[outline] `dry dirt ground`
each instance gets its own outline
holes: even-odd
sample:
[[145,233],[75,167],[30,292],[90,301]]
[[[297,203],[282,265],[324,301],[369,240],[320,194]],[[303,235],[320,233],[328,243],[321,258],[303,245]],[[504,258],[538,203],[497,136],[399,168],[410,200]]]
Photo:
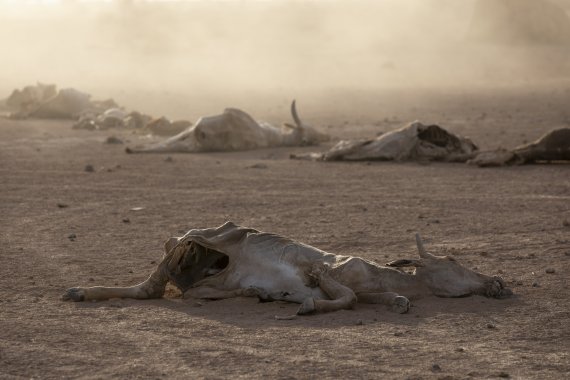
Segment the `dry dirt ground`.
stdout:
[[[248,152],[184,155],[127,155],[123,146],[102,143],[110,134],[137,143],[138,137],[122,131],[72,131],[70,121],[1,120],[0,132],[0,378],[301,378],[469,379],[474,378],[562,379],[570,373],[570,226],[570,164],[481,169],[461,164],[369,163],[321,163],[288,160],[289,153],[315,150],[306,148],[261,150]],[[430,298],[416,301],[408,314],[396,315],[379,305],[360,305],[354,310],[308,316],[288,321],[274,320],[274,316],[294,313],[298,305],[281,303],[260,303],[248,297],[211,302],[180,298],[173,289],[164,300],[113,300],[104,302],[66,303],[57,298],[66,288],[81,285],[130,285],[145,279],[162,255],[162,242],[191,228],[218,226],[226,220],[285,235],[334,253],[356,255],[381,263],[416,255],[413,234],[420,231],[432,253],[453,255],[460,261],[487,274],[502,274],[517,296],[508,300],[487,299],[479,296],[457,299]],[[472,138],[483,147],[512,146],[535,138],[551,128],[570,124],[570,89],[459,91],[392,96],[363,93],[346,98],[332,92],[319,101],[301,101],[302,116],[337,137],[373,136],[415,118],[441,125]],[[247,109],[259,117],[278,118],[267,104]],[[95,172],[83,171],[87,163],[94,166]]]

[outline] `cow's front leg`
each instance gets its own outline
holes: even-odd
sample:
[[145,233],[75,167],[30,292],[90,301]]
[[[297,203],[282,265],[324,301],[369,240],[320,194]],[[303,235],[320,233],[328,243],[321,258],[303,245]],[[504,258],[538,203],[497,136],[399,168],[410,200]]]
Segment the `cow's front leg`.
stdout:
[[76,287],[68,289],[61,297],[62,300],[67,301],[71,300],[77,302],[91,300],[105,300],[113,298],[127,298],[140,299],[161,298],[165,292],[165,288],[169,280],[168,274],[170,262],[177,251],[168,246],[170,241],[166,243],[166,253],[161,262],[152,274],[142,283],[129,287],[105,287],[101,286],[89,287]]
[[105,287],[101,286],[89,287],[76,287],[68,289],[60,298],[65,301],[71,300],[76,302],[92,300],[105,300],[113,298],[125,298],[142,299],[159,298],[163,296],[168,279],[164,266],[161,265],[150,275],[148,279],[141,283],[130,287]]
[[357,294],[358,302],[362,303],[373,304],[382,304],[390,306],[391,310],[394,312],[402,314],[408,312],[410,305],[410,301],[406,297],[398,295],[397,293],[389,292],[376,293],[372,292],[363,292]]
[[307,298],[296,313],[301,315],[317,311],[318,312],[326,312],[353,308],[357,301],[357,296],[352,290],[332,278],[328,273],[328,266],[323,263],[316,263],[308,274],[318,283],[320,288],[329,296],[330,300],[316,300],[313,298]]

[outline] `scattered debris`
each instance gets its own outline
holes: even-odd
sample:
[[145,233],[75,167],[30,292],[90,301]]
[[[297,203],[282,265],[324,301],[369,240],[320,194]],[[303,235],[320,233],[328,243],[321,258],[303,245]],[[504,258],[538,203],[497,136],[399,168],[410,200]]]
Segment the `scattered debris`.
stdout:
[[72,233],[68,235],[68,239],[71,241],[75,241],[75,240],[77,237],[75,233]]
[[87,164],[84,169],[85,172],[95,172],[95,170],[93,166],[94,165],[88,164]]

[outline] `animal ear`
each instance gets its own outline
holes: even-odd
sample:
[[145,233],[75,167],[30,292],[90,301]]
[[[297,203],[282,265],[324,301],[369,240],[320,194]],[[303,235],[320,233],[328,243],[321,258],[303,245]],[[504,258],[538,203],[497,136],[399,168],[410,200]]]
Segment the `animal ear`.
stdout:
[[391,267],[423,267],[424,265],[421,259],[400,259],[387,263],[386,266]]

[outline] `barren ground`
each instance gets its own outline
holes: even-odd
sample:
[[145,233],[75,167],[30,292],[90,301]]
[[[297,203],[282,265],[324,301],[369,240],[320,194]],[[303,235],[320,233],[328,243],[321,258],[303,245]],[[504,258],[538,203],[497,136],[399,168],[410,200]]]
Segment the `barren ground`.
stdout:
[[[111,134],[137,143],[137,136],[118,131],[72,131],[70,121],[1,120],[0,132],[0,378],[333,378],[455,379],[478,378],[562,379],[570,373],[570,226],[570,165],[562,164],[486,169],[459,164],[371,163],[320,163],[288,160],[289,153],[316,150],[304,148],[192,155],[173,155],[173,162],[165,161],[166,155],[126,155],[123,146],[102,143]],[[168,237],[184,233],[189,228],[218,226],[226,220],[285,235],[334,253],[362,256],[380,263],[415,255],[413,234],[418,230],[433,253],[451,254],[465,264],[488,274],[501,274],[517,294],[512,300],[495,300],[477,296],[458,299],[433,298],[416,301],[407,315],[395,315],[379,305],[360,305],[354,310],[308,316],[289,321],[274,320],[276,314],[294,314],[297,304],[263,303],[244,298],[215,301],[182,300],[173,289],[165,299],[145,301],[119,300],[68,304],[57,299],[66,288],[81,285],[130,285],[145,279],[162,255],[162,244]],[[570,88],[515,90],[399,94],[395,96],[363,93],[344,98],[333,92],[319,101],[300,100],[300,112],[305,119],[338,137],[369,137],[417,118],[471,137],[482,147],[513,146],[536,138],[549,129],[570,124]],[[277,121],[287,121],[286,98],[270,109],[271,100],[245,109],[257,117]],[[95,167],[93,174],[83,171],[87,163]],[[250,168],[262,162],[266,168]]]

